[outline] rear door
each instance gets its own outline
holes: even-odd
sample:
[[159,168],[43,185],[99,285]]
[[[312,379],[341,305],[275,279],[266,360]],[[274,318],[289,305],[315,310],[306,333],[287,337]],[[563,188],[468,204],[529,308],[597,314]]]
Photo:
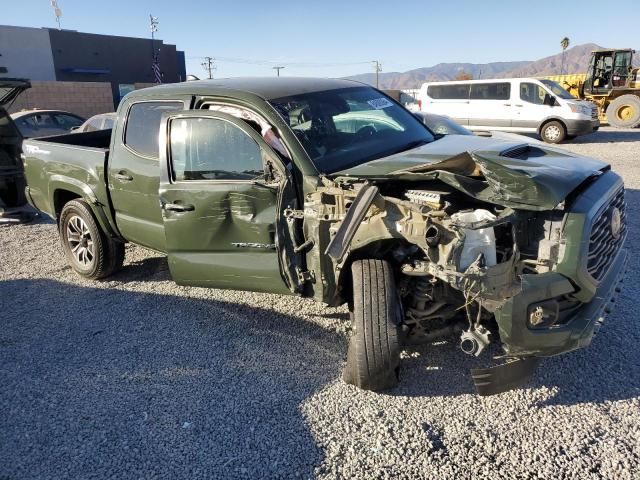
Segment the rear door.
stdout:
[[294,259],[290,255],[293,242],[286,229],[283,212],[285,208],[296,208],[291,202],[293,187],[287,172],[277,155],[247,123],[230,115],[214,111],[197,110],[166,116],[161,127],[161,161],[160,198],[170,270],[173,278],[179,284],[266,292],[289,293],[299,289]]
[[506,82],[484,83],[473,83],[470,87],[469,116],[469,128],[478,127],[492,129],[490,128],[510,127],[512,115],[512,104],[510,99],[511,91],[511,82]]
[[178,98],[156,98],[152,100],[142,100],[130,99],[120,108],[124,113],[123,121],[116,122],[112,135],[112,150],[109,157],[108,180],[109,189],[118,228],[123,237],[132,242],[160,251],[165,251],[165,240],[162,216],[158,196],[159,178],[160,174],[159,161],[158,133],[163,113],[185,109],[185,100]]

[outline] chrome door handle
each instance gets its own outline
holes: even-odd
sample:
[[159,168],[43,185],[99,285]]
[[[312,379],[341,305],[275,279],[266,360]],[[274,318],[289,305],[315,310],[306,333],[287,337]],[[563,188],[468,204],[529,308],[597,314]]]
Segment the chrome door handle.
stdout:
[[513,106],[518,107],[522,107],[525,105],[520,104],[516,104]]
[[509,103],[504,103],[504,106],[511,106],[511,104]]
[[114,173],[114,178],[120,181],[124,181],[122,182],[128,181],[132,181],[133,179],[133,177],[129,175],[128,175],[124,172],[119,172],[115,174]]
[[167,203],[163,203],[161,208],[166,211],[179,212],[187,212],[195,210],[195,209],[194,205],[186,204]]

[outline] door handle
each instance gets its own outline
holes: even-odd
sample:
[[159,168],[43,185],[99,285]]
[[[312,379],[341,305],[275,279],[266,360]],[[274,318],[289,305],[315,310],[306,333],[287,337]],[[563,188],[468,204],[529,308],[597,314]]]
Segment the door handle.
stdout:
[[509,103],[504,103],[504,106],[511,106],[511,104]]
[[132,181],[133,179],[133,177],[127,174],[126,171],[123,170],[119,172],[115,174],[114,173],[114,178],[118,179],[117,180],[125,182],[126,181]]
[[513,106],[518,107],[522,107],[525,105],[521,104],[516,104]]
[[161,207],[162,209],[166,211],[179,212],[187,212],[195,210],[195,209],[194,205],[186,204],[167,203],[163,203]]

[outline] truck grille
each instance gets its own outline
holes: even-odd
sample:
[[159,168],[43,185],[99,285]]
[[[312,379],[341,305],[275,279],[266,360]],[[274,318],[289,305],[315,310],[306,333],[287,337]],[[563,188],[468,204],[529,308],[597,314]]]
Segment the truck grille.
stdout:
[[[613,199],[598,212],[593,223],[589,243],[589,247],[587,263],[587,271],[594,279],[598,281],[602,280],[607,272],[612,262],[615,258],[626,237],[627,230],[626,223],[626,212],[624,194],[624,188],[622,188],[611,198]],[[620,215],[620,227],[617,235],[614,235],[612,227],[612,218],[616,209],[617,209]]]

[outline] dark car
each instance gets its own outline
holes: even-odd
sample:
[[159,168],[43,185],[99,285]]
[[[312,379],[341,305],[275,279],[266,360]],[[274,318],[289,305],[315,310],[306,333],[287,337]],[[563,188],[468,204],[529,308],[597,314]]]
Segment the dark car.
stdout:
[[11,114],[11,117],[24,138],[30,138],[57,135],[68,133],[73,129],[80,126],[85,122],[84,118],[69,112],[54,110],[28,110]]
[[88,132],[102,130],[108,130],[112,129],[117,116],[116,112],[109,112],[111,113],[106,113],[95,115],[91,117],[78,127],[72,128],[73,133],[77,133]]
[[21,158],[23,137],[8,113],[5,109],[25,90],[31,87],[29,80],[4,78],[0,80],[0,219],[13,221],[25,220],[30,217],[29,210],[23,208],[27,203],[24,193],[25,184],[23,166]]

